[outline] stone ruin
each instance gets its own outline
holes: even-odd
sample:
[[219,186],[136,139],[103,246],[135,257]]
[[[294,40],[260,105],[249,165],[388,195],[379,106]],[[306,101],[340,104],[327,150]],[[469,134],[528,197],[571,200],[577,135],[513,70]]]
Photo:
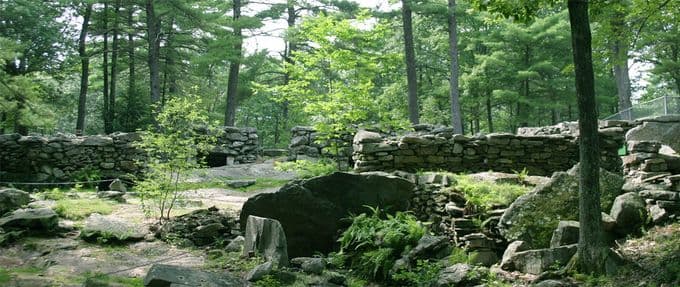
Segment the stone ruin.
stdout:
[[[45,136],[21,136],[17,134],[0,135],[0,180],[14,180],[48,182],[70,180],[81,178],[88,173],[97,173],[103,178],[117,178],[141,174],[144,168],[137,163],[144,161],[146,157],[143,152],[135,147],[133,143],[141,139],[138,133],[114,133],[110,135],[75,136],[69,135]],[[256,128],[249,128],[223,127],[224,132],[218,139],[217,146],[205,157],[209,166],[221,166],[233,163],[250,163],[255,161],[260,150]]]
[[321,141],[320,136],[313,127],[303,126],[296,126],[291,129],[291,140],[288,147],[290,160],[307,159],[330,158],[341,163],[346,163],[350,167],[352,163],[352,141],[353,135],[349,133],[342,135],[340,139],[332,140],[337,148],[337,150],[331,145],[331,141]]

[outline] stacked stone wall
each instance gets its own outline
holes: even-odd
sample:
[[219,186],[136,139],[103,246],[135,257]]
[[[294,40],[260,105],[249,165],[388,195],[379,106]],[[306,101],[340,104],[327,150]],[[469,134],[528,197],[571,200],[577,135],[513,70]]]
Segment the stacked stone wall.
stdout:
[[[478,172],[491,170],[502,172],[517,172],[526,169],[531,175],[549,175],[556,171],[566,171],[579,161],[578,139],[570,135],[518,135],[503,133],[498,133],[475,137],[468,137],[450,133],[447,129],[440,132],[433,132],[429,134],[417,134],[398,137],[384,137],[377,133],[360,130],[354,137],[353,148],[354,169],[358,171],[391,170],[417,171],[422,170],[444,170],[454,172]],[[624,130],[620,126],[600,129],[601,164],[604,168],[613,171],[621,171],[621,160],[617,151],[623,146]]]
[[[96,173],[105,178],[123,177],[131,174],[137,175],[142,173],[143,168],[139,163],[145,161],[146,157],[144,153],[134,146],[134,142],[140,140],[140,135],[136,133],[115,133],[110,135],[76,136],[69,135],[49,136],[21,136],[17,134],[0,135],[0,180],[7,181],[13,181],[18,180],[47,182],[71,180],[80,178],[89,173]],[[206,158],[215,165],[226,165],[228,160],[237,163],[247,163],[255,161],[260,150],[256,130],[252,128],[245,128],[223,127],[224,131],[218,138],[217,145]]]
[[292,138],[288,147],[290,160],[304,159],[305,157],[310,158],[331,158],[338,162],[343,163],[351,164],[352,154],[352,145],[353,135],[349,133],[342,135],[339,139],[323,140],[319,140],[320,136],[313,127],[297,126],[291,129]]

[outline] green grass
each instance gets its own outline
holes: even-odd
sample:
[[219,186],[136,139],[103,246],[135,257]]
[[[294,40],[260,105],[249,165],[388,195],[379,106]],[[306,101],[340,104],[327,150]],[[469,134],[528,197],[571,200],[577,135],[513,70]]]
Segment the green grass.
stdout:
[[85,218],[93,213],[98,213],[104,215],[111,214],[115,208],[113,202],[100,199],[64,199],[57,201],[54,209],[61,217],[73,220],[77,220]]
[[496,204],[507,206],[520,196],[529,192],[530,188],[519,184],[501,183],[500,184],[484,181],[476,181],[466,175],[453,175],[457,182],[457,184],[454,189],[463,193],[471,205],[487,209]]
[[0,268],[0,283],[6,283],[10,281],[11,280],[11,276],[9,271],[1,267]]

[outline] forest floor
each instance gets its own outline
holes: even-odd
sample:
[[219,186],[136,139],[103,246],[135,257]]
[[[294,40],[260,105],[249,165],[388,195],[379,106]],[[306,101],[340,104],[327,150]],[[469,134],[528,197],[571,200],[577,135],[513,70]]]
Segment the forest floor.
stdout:
[[[142,279],[153,263],[160,263],[207,269],[212,265],[204,250],[197,248],[179,248],[157,239],[121,245],[106,245],[85,242],[79,236],[79,231],[73,231],[58,237],[25,237],[8,246],[0,248],[0,286],[81,286],[89,278],[104,278],[115,286],[141,286]],[[174,208],[172,216],[185,214],[197,209],[203,209],[213,206],[236,217],[242,206],[248,198],[263,192],[274,192],[287,181],[295,178],[295,173],[276,170],[271,162],[203,169],[194,173],[187,184],[187,190],[183,192],[186,203]],[[110,216],[134,223],[147,230],[156,220],[145,216],[139,197],[130,192],[125,203],[111,203]],[[225,187],[224,181],[242,179],[256,180],[256,185],[238,189]],[[95,192],[84,190],[64,192],[71,198],[75,197],[79,200],[96,200]],[[38,193],[34,197],[41,198],[30,204],[37,206],[53,207],[59,204],[59,199],[45,199],[44,194]],[[84,218],[71,220],[61,220],[70,225],[83,226]],[[233,254],[236,263],[238,254]],[[77,205],[69,208],[78,209]],[[52,193],[60,191],[47,191]]]

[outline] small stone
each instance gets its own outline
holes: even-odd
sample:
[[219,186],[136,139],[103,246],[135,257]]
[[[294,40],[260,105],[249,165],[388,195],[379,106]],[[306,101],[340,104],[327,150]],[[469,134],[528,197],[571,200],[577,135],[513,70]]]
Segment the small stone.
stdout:
[[256,182],[256,180],[230,180],[226,182],[227,186],[228,186],[232,188],[241,188],[250,186],[255,184]]
[[225,251],[230,252],[241,252],[244,245],[245,239],[243,236],[237,236],[237,237],[231,240],[229,244],[225,247]]
[[127,189],[125,184],[119,179],[116,179],[112,181],[109,186],[109,190],[123,192],[123,193],[127,192]]
[[580,227],[579,222],[575,221],[560,221],[557,227],[553,233],[550,245],[551,248],[578,243],[579,237],[579,231]]

